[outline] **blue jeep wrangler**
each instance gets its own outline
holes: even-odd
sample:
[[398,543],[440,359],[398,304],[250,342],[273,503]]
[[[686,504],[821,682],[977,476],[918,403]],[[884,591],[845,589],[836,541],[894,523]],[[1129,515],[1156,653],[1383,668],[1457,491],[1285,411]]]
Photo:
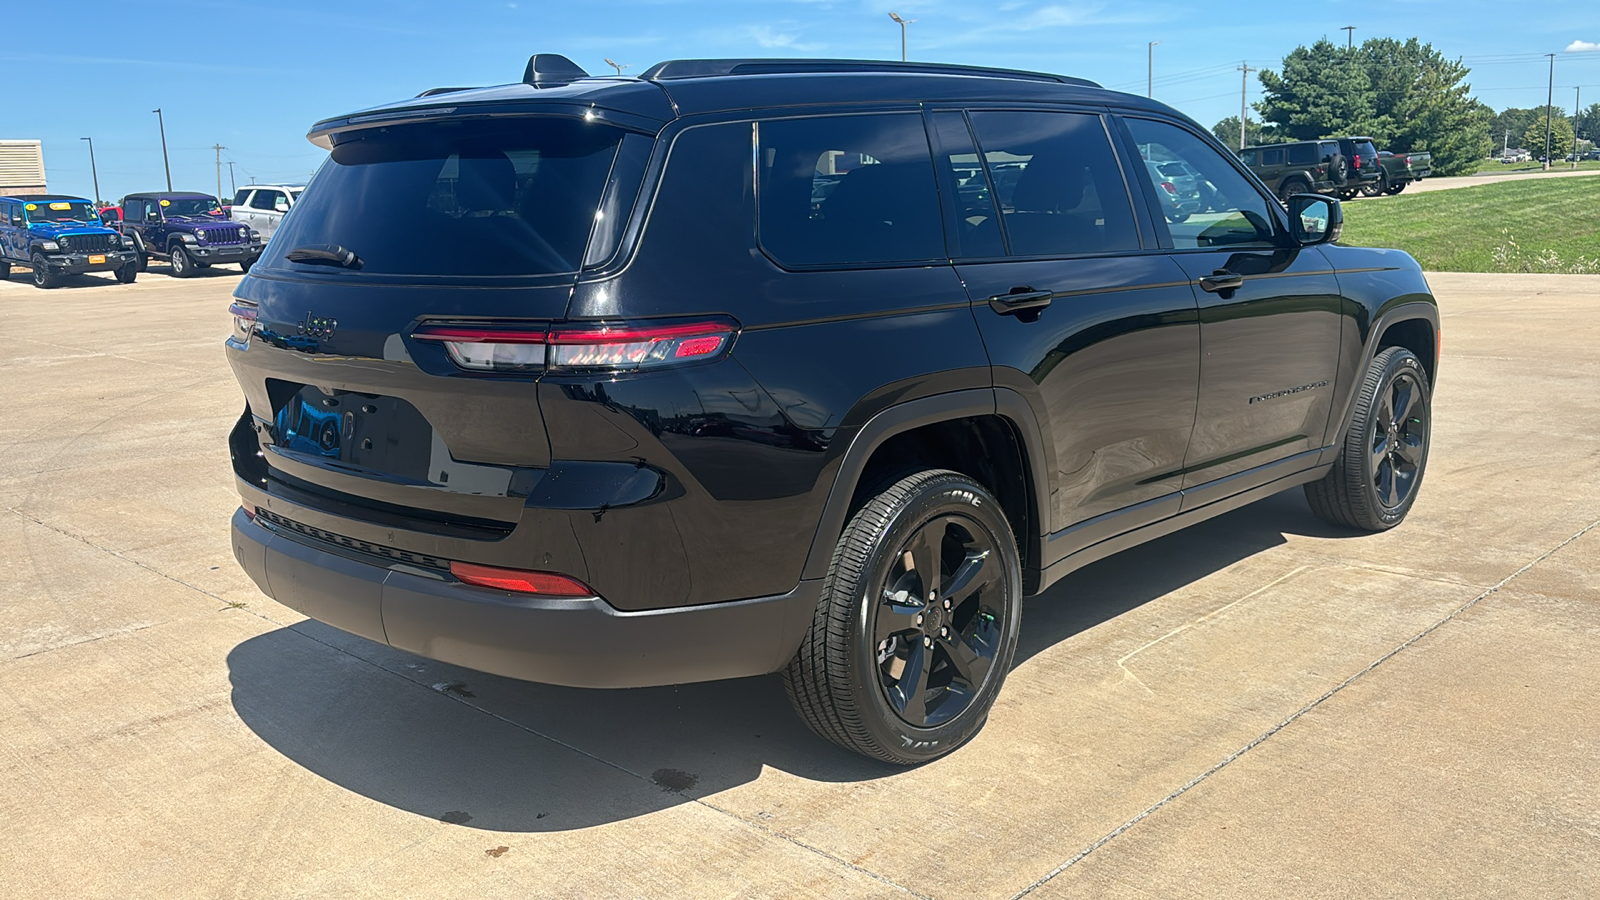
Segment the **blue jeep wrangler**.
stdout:
[[263,243],[259,232],[227,219],[217,198],[201,193],[152,193],[131,194],[122,200],[123,220],[119,225],[122,234],[132,238],[137,249],[139,270],[143,271],[151,258],[170,261],[174,277],[188,277],[215,263],[237,263],[247,273],[263,251]]
[[131,283],[137,278],[137,256],[130,240],[101,224],[91,201],[81,198],[57,195],[21,195],[13,197],[0,197],[0,280],[9,278],[12,264],[32,268],[33,283],[40,288],[54,288],[63,276],[88,272],[113,271],[118,282]]

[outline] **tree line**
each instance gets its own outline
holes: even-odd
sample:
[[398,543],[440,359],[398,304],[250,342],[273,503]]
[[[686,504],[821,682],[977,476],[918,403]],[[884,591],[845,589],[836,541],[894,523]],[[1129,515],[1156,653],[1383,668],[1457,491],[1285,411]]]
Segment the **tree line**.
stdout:
[[[1419,39],[1374,38],[1353,47],[1340,47],[1325,38],[1308,47],[1300,46],[1285,57],[1279,70],[1265,69],[1258,75],[1265,97],[1253,105],[1261,122],[1250,122],[1250,143],[1306,140],[1340,136],[1369,136],[1380,148],[1403,152],[1430,152],[1435,175],[1468,173],[1499,144],[1491,136],[1496,117],[1492,109],[1470,95],[1469,66],[1450,60]],[[1239,135],[1238,117],[1228,117],[1212,128],[1221,140],[1237,148]],[[1541,117],[1539,151],[1544,149]],[[1570,145],[1571,119],[1567,121]]]

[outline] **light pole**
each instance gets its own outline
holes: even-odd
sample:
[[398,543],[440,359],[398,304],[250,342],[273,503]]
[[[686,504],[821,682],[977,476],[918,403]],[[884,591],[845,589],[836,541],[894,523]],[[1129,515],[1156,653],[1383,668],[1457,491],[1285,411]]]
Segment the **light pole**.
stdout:
[[98,185],[97,170],[91,137],[80,138],[88,142],[91,159],[91,169],[94,186],[96,207],[100,207],[101,199]]
[[1578,147],[1577,143],[1578,135],[1578,124],[1581,113],[1581,85],[1574,86],[1575,94],[1575,99],[1573,123],[1573,131],[1574,139],[1572,151],[1572,169],[1578,168]]
[[630,64],[620,64],[609,58],[605,58],[604,62],[615,69],[618,76],[622,74],[623,69],[628,68]]
[[1247,131],[1247,109],[1248,75],[1252,72],[1260,70],[1249,66],[1243,62],[1239,68],[1242,73],[1241,105],[1240,128],[1240,148],[1241,154],[1247,145],[1246,137]]
[[164,132],[164,118],[161,107],[151,111],[158,115],[158,122],[160,129],[167,188],[168,192],[172,192],[172,187],[170,173],[170,166]]
[[237,195],[237,189],[234,177],[234,162],[230,159],[227,163],[229,169],[230,185],[230,190],[232,194]]
[[1549,171],[1552,167],[1551,151],[1553,120],[1553,69],[1555,53],[1546,54],[1550,59],[1549,86],[1547,97],[1547,137],[1544,158],[1543,170]]
[[1152,41],[1148,43],[1147,84],[1147,97],[1153,97],[1153,47],[1160,43],[1160,41]]
[[1345,30],[1347,33],[1347,50],[1353,49],[1353,31],[1356,30],[1357,26],[1344,26],[1339,30]]
[[888,13],[890,18],[900,26],[902,41],[902,48],[901,61],[907,61],[907,26],[916,22],[918,20],[908,20],[904,19],[893,11]]

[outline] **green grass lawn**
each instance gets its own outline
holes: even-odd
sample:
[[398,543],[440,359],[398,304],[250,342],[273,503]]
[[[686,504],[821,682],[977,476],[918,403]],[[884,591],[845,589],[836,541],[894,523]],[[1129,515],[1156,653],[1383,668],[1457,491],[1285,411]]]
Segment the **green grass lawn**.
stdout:
[[[1518,174],[1541,171],[1543,167],[1538,161],[1519,163],[1505,164],[1496,159],[1480,160],[1475,172],[1469,174],[1487,175],[1504,174]],[[1592,160],[1583,160],[1576,165],[1579,170],[1600,169],[1600,161]],[[1563,161],[1555,164],[1554,170],[1571,170],[1573,163]]]
[[1377,199],[1363,199],[1345,204],[1345,226],[1341,243],[1357,246],[1392,247],[1408,251],[1428,270],[1470,272],[1545,272],[1600,273],[1600,177],[1533,179]]

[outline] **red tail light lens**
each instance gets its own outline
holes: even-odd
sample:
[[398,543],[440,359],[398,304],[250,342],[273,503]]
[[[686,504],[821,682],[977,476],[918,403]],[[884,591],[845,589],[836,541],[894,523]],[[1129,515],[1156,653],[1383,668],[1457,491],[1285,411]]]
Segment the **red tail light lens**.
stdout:
[[1170,182],[1162,182],[1160,186],[1170,195],[1176,196],[1176,190],[1174,185]]
[[581,582],[563,575],[545,572],[519,570],[451,561],[450,572],[458,579],[465,583],[500,590],[556,597],[593,597],[598,595]]
[[553,369],[580,371],[635,371],[716,358],[731,345],[738,326],[727,320],[706,320],[691,322],[613,326],[556,326],[549,335],[550,348],[549,367]]
[[609,324],[571,324],[539,325],[516,323],[475,325],[425,324],[412,333],[413,339],[442,342],[454,364],[473,371],[525,372],[546,369],[554,371],[622,373],[715,359],[728,352],[739,329],[736,321],[719,318],[706,320]]

